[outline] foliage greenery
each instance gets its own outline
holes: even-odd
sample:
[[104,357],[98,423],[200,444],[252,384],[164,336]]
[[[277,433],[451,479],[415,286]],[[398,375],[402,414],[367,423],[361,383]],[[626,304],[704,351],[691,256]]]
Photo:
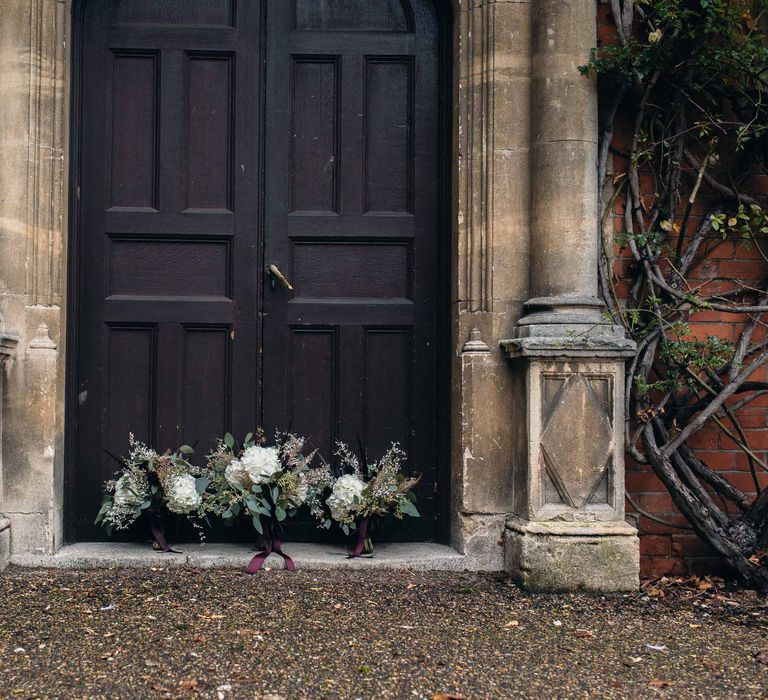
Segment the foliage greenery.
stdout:
[[[746,583],[768,592],[768,489],[761,488],[768,464],[752,447],[739,419],[745,407],[768,392],[764,377],[768,354],[765,314],[768,310],[768,197],[768,177],[768,0],[609,0],[616,31],[616,43],[595,50],[582,72],[597,74],[606,105],[598,161],[604,232],[616,211],[623,220],[615,240],[606,231],[600,268],[601,289],[610,313],[638,343],[627,378],[627,446],[633,460],[653,467],[690,525],[672,524],[696,531]],[[746,454],[755,487],[746,491],[695,455],[688,442],[704,427],[720,430]],[[754,280],[719,274],[713,260],[727,246],[756,260]],[[715,314],[725,321],[724,332],[703,337],[694,331],[697,320]],[[631,262],[618,274],[614,241]]]

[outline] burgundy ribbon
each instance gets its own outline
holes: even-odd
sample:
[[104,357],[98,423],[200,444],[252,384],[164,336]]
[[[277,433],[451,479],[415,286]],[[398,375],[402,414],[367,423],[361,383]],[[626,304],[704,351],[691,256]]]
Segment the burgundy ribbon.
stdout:
[[178,553],[178,551],[171,548],[165,537],[163,521],[161,514],[154,511],[147,511],[151,531],[154,539],[162,552],[167,553]]
[[360,557],[363,551],[368,532],[369,522],[369,518],[363,518],[358,528],[358,537],[354,549],[348,551],[347,558],[355,558]]
[[290,556],[286,554],[282,551],[281,538],[269,536],[265,542],[264,549],[255,555],[251,560],[244,571],[248,574],[256,574],[262,567],[269,555],[273,553],[277,554],[284,559],[286,570],[293,572],[296,568],[295,564]]

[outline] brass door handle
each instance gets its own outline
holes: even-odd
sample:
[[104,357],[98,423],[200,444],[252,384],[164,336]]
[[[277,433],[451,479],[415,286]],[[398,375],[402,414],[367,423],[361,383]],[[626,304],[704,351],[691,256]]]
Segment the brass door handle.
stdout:
[[267,271],[271,278],[272,285],[273,289],[275,287],[275,279],[285,286],[288,291],[293,291],[293,287],[288,280],[274,263],[272,263],[267,267]]

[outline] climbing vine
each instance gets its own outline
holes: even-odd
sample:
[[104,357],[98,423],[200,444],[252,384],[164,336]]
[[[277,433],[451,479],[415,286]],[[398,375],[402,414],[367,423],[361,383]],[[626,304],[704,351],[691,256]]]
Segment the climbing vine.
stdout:
[[[768,315],[768,0],[609,0],[617,41],[595,50],[583,73],[596,72],[605,102],[598,161],[604,234],[599,281],[610,314],[638,344],[627,375],[627,449],[638,463],[650,464],[693,529],[746,583],[768,593],[768,489],[761,488],[761,473],[768,473],[768,462],[751,445],[740,419],[743,409],[768,393]],[[697,455],[690,445],[694,435],[704,427],[720,430],[747,456],[754,486],[746,491]],[[755,260],[750,278],[719,272],[714,260],[727,244]],[[706,316],[719,318],[723,332],[700,334],[695,327]],[[621,229],[610,236],[610,223],[619,216]]]

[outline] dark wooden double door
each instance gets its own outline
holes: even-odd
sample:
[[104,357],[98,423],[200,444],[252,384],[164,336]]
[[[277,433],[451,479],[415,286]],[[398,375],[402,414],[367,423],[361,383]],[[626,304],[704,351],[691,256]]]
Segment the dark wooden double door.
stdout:
[[[85,6],[81,38],[77,254],[75,260],[73,400],[75,419],[71,449],[75,540],[99,537],[92,525],[103,483],[116,469],[108,453],[126,454],[128,432],[161,450],[189,442],[205,453],[226,430],[241,436],[258,425],[298,431],[330,459],[336,439],[365,444],[374,457],[395,440],[406,446],[413,469],[423,474],[419,495],[423,517],[409,535],[430,540],[436,536],[439,423],[439,123],[438,26],[433,3],[429,0],[93,0]],[[292,286],[292,290],[264,270],[275,264]]]

